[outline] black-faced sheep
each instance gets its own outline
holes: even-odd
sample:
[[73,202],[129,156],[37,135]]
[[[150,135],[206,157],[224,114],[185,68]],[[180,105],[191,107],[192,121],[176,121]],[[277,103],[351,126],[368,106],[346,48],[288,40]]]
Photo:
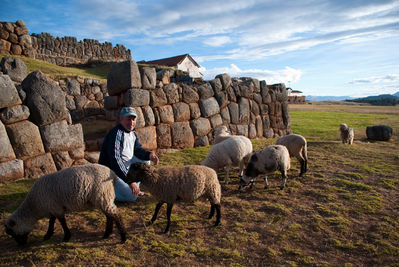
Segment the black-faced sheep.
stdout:
[[280,171],[282,175],[282,183],[280,189],[284,189],[286,181],[287,176],[287,172],[290,168],[290,158],[289,153],[286,147],[282,145],[272,145],[252,154],[246,169],[243,176],[241,177],[239,189],[240,189],[249,184],[252,184],[255,178],[260,175],[264,175],[265,184],[265,188],[268,188],[268,184],[267,175],[272,173],[276,171]]
[[236,166],[239,165],[240,169],[239,176],[242,176],[243,172],[245,166],[248,161],[253,149],[251,141],[247,137],[243,136],[230,136],[229,138],[217,144],[213,145],[209,152],[207,156],[202,163],[202,165],[209,167],[216,171],[224,167],[226,172],[225,181],[226,185],[229,181],[229,170],[232,165]]
[[343,144],[347,143],[351,145],[353,143],[354,137],[354,132],[353,128],[348,128],[347,124],[343,123],[341,123],[339,128],[340,132],[340,137]]
[[221,187],[217,178],[216,172],[212,169],[204,166],[196,165],[192,165],[181,167],[163,167],[156,169],[151,165],[140,163],[133,163],[130,168],[127,177],[129,183],[134,182],[141,182],[141,185],[148,190],[157,201],[156,209],[150,222],[151,225],[156,219],[159,210],[165,202],[167,205],[167,225],[164,233],[168,233],[170,229],[170,219],[172,208],[175,202],[179,201],[188,202],[192,202],[201,197],[207,197],[211,204],[211,209],[209,219],[211,219],[216,211],[216,216],[215,227],[220,223],[221,213]]
[[297,134],[291,134],[281,137],[276,141],[276,145],[283,145],[287,148],[290,155],[290,157],[296,157],[300,163],[301,167],[300,173],[299,176],[302,176],[307,170],[307,164],[308,160],[307,151],[307,143],[306,139],[302,136]]
[[68,241],[71,236],[70,231],[66,223],[65,214],[70,211],[79,211],[91,208],[99,208],[106,216],[106,229],[104,234],[104,238],[109,237],[113,229],[113,222],[115,221],[121,236],[121,243],[126,242],[126,231],[117,207],[114,203],[115,198],[114,185],[116,177],[115,173],[108,168],[98,164],[90,164],[67,168],[52,174],[45,175],[38,179],[34,184],[23,202],[13,213],[7,220],[5,224],[6,232],[14,238],[21,245],[26,243],[28,235],[33,229],[36,222],[42,218],[49,217],[49,227],[44,239],[48,239],[53,235],[54,229],[54,225],[56,218],[59,220],[64,231],[64,241]]

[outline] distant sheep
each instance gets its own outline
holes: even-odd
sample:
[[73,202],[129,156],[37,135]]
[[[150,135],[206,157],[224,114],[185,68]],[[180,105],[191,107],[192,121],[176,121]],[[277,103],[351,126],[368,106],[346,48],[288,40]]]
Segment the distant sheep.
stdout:
[[50,217],[48,230],[43,239],[47,240],[54,234],[54,224],[56,219],[59,220],[64,231],[64,241],[69,241],[71,234],[65,219],[65,213],[72,211],[79,211],[91,208],[99,208],[106,216],[106,229],[104,234],[104,238],[109,237],[113,229],[113,221],[115,221],[121,236],[121,243],[126,242],[126,231],[120,214],[114,202],[115,198],[114,185],[116,177],[115,173],[108,168],[98,164],[76,166],[64,169],[55,173],[43,176],[35,182],[24,201],[19,207],[7,220],[5,224],[6,233],[10,235],[21,245],[26,243],[28,235],[33,229],[36,222],[40,219],[46,217]]
[[140,163],[133,163],[130,168],[127,177],[129,183],[136,182],[141,182],[141,185],[145,187],[158,202],[154,213],[150,223],[151,224],[156,220],[159,210],[164,203],[167,203],[167,225],[164,232],[168,233],[170,229],[170,217],[174,203],[178,201],[191,202],[201,197],[207,197],[211,204],[209,219],[211,219],[216,211],[216,219],[215,226],[219,225],[221,217],[221,188],[215,171],[208,167],[197,165],[192,165],[181,167],[164,167],[156,169],[151,165]]
[[243,136],[230,136],[229,138],[223,141],[212,146],[207,156],[202,163],[202,165],[209,167],[217,171],[221,168],[225,168],[226,173],[225,180],[226,185],[229,181],[229,170],[232,165],[236,166],[239,165],[240,167],[239,176],[242,176],[244,168],[249,159],[250,155],[253,150],[251,141],[247,137]]
[[307,170],[307,164],[308,160],[307,151],[307,143],[306,139],[302,136],[297,134],[291,134],[281,137],[276,141],[276,145],[284,145],[288,150],[291,158],[292,156],[296,157],[300,163],[301,167],[300,173],[299,176],[302,176]]
[[267,177],[267,175],[272,173],[276,171],[280,171],[282,175],[282,183],[280,189],[284,189],[286,182],[287,172],[290,168],[290,158],[289,153],[286,147],[282,145],[271,145],[257,152],[253,153],[250,159],[244,174],[245,175],[241,177],[239,189],[240,189],[249,184],[253,185],[253,180],[260,175],[264,175],[265,185],[266,190],[269,187]]
[[340,137],[343,144],[347,143],[351,145],[353,143],[354,137],[354,132],[353,128],[348,128],[347,124],[343,123],[341,123],[339,128],[340,132]]

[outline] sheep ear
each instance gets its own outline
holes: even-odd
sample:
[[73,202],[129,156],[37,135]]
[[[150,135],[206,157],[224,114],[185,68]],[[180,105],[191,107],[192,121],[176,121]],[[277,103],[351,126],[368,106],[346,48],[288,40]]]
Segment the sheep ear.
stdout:
[[258,159],[257,155],[255,154],[253,154],[251,158],[251,161],[256,162]]

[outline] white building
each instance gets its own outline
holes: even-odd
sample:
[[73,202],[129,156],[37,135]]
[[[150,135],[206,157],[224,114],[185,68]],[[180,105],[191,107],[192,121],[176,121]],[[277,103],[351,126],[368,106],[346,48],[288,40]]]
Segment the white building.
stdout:
[[188,73],[190,77],[195,78],[201,78],[204,76],[203,75],[200,71],[200,65],[188,54],[183,54],[185,55],[181,55],[173,57],[155,60],[149,61],[141,61],[137,63],[140,63],[151,64],[163,66],[167,66],[175,68],[184,71]]

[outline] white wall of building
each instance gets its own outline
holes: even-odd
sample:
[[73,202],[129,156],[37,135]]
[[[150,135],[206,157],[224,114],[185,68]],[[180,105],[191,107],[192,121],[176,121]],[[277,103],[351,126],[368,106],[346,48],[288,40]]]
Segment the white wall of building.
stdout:
[[178,63],[177,69],[188,72],[191,78],[202,78],[202,74],[200,72],[198,67],[187,57],[179,64]]

